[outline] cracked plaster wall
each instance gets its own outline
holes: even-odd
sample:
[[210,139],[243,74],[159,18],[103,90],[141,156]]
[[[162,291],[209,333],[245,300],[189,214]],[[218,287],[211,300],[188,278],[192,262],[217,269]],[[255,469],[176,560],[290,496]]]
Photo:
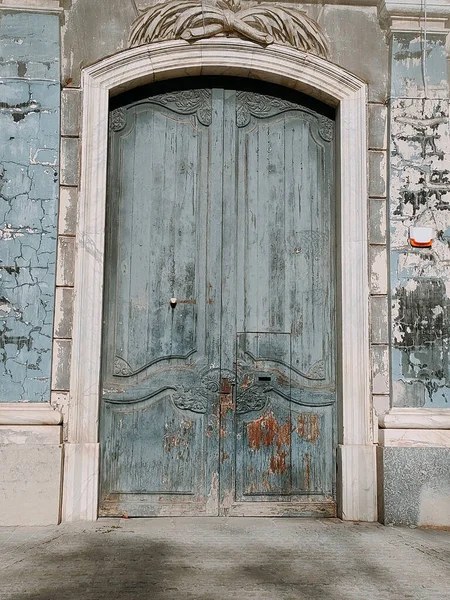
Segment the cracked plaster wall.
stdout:
[[0,19],[0,402],[50,401],[50,387],[56,256],[59,149],[60,72],[59,16],[53,15],[1,11]]
[[[395,32],[392,41],[392,82],[390,112],[390,253],[392,309],[392,359],[393,406],[426,407],[450,407],[449,321],[450,313],[450,162],[449,107],[446,63],[445,32],[428,35],[426,44],[422,34]],[[410,226],[429,226],[435,231],[435,239],[431,248],[411,248],[409,240]]]
[[[389,337],[387,311],[386,208],[386,105],[388,74],[388,45],[379,24],[376,6],[352,6],[310,3],[300,5],[323,27],[330,42],[333,61],[359,75],[369,83],[369,110],[370,236],[372,312],[372,325],[373,391],[381,409],[385,410],[389,402],[389,386],[386,366],[379,364],[380,357],[384,359],[388,349]],[[61,262],[73,269],[72,260],[66,256],[66,246],[71,248],[74,242],[75,226],[73,215],[76,211],[78,187],[78,169],[77,162],[80,102],[81,96],[79,88],[82,67],[125,48],[130,27],[137,13],[133,1],[103,0],[93,4],[90,0],[65,0],[61,3],[65,11],[61,22],[62,52],[62,75],[64,88],[62,94],[62,122],[60,226],[58,253]],[[67,397],[69,386],[69,370],[71,327],[59,327],[58,291],[64,294],[64,314],[72,310],[69,292],[73,291],[71,277],[57,278],[57,291],[56,300],[57,310],[54,334],[56,339],[54,345],[52,389],[55,395]],[[24,59],[18,58],[16,75],[23,77]],[[153,0],[141,0],[139,9],[154,4]],[[362,43],[366,52],[354,52]],[[49,44],[54,44],[53,36],[48,36]],[[102,27],[97,27],[100,13]],[[29,19],[36,19],[38,15],[29,15]]]

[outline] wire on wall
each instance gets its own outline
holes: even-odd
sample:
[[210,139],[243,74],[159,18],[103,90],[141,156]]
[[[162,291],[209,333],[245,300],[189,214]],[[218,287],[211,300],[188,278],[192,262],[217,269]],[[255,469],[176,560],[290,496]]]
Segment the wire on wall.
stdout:
[[428,98],[428,87],[427,64],[427,48],[428,44],[427,35],[427,0],[423,0],[423,10],[424,14],[422,32],[423,32],[422,41],[422,68],[424,88],[424,92],[425,98]]

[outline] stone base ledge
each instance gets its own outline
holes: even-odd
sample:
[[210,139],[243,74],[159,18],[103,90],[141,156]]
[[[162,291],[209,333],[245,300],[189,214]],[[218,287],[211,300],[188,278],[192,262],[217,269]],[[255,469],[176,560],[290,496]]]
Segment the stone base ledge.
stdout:
[[388,22],[390,31],[393,32],[406,32],[415,31],[420,33],[426,30],[428,34],[448,34],[448,18],[429,18],[425,21],[423,17],[406,17],[391,17]]
[[377,520],[377,493],[376,470],[376,445],[338,445],[338,471],[341,475],[341,480],[338,491],[338,503],[339,517],[343,520],[372,522]]
[[62,427],[58,425],[0,425],[0,444],[4,445],[9,444],[25,445],[29,444],[52,445],[59,445],[62,441]]
[[54,409],[49,403],[0,403],[0,425],[58,425],[62,423],[62,416],[60,411]]
[[392,408],[389,412],[379,415],[378,422],[380,428],[385,429],[450,429],[450,409],[418,408]]
[[383,447],[409,447],[450,448],[450,430],[442,429],[379,429],[379,445]]
[[38,443],[0,443],[0,526],[42,526],[58,524],[60,512],[61,468],[62,458],[62,446],[57,444]]

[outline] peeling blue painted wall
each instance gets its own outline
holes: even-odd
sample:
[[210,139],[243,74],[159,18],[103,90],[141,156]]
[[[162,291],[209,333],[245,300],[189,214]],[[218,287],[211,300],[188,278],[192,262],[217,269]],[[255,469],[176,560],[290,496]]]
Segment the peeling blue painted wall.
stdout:
[[1,11],[0,19],[0,402],[49,401],[50,395],[51,360],[56,258],[60,103],[60,63],[59,16],[51,15]]
[[[390,113],[390,248],[392,311],[392,351],[391,356],[393,405],[415,407],[450,407],[450,157],[449,106],[446,62],[445,33],[424,35],[413,32],[404,33],[396,32],[392,44],[391,68],[392,78]],[[411,226],[431,227],[436,234],[432,248],[411,248],[409,240],[409,230]]]

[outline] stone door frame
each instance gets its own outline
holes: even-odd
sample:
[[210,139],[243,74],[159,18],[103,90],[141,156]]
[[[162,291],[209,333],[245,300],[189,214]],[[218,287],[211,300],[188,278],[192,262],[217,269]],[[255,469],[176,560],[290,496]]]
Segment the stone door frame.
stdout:
[[101,356],[108,127],[109,98],[138,86],[176,77],[211,75],[229,75],[263,80],[301,91],[337,108],[337,142],[336,149],[338,270],[337,277],[338,405],[338,509],[340,517],[347,520],[376,521],[376,446],[373,442],[369,350],[369,296],[367,218],[367,195],[366,84],[358,78],[328,61],[284,46],[272,45],[264,48],[252,42],[231,38],[213,38],[190,44],[184,41],[161,42],[126,50],[84,69],[82,77],[83,104],[81,184],[78,209],[73,337],[70,390],[68,441],[65,445],[62,514],[63,521],[96,520],[98,512],[100,368]]

